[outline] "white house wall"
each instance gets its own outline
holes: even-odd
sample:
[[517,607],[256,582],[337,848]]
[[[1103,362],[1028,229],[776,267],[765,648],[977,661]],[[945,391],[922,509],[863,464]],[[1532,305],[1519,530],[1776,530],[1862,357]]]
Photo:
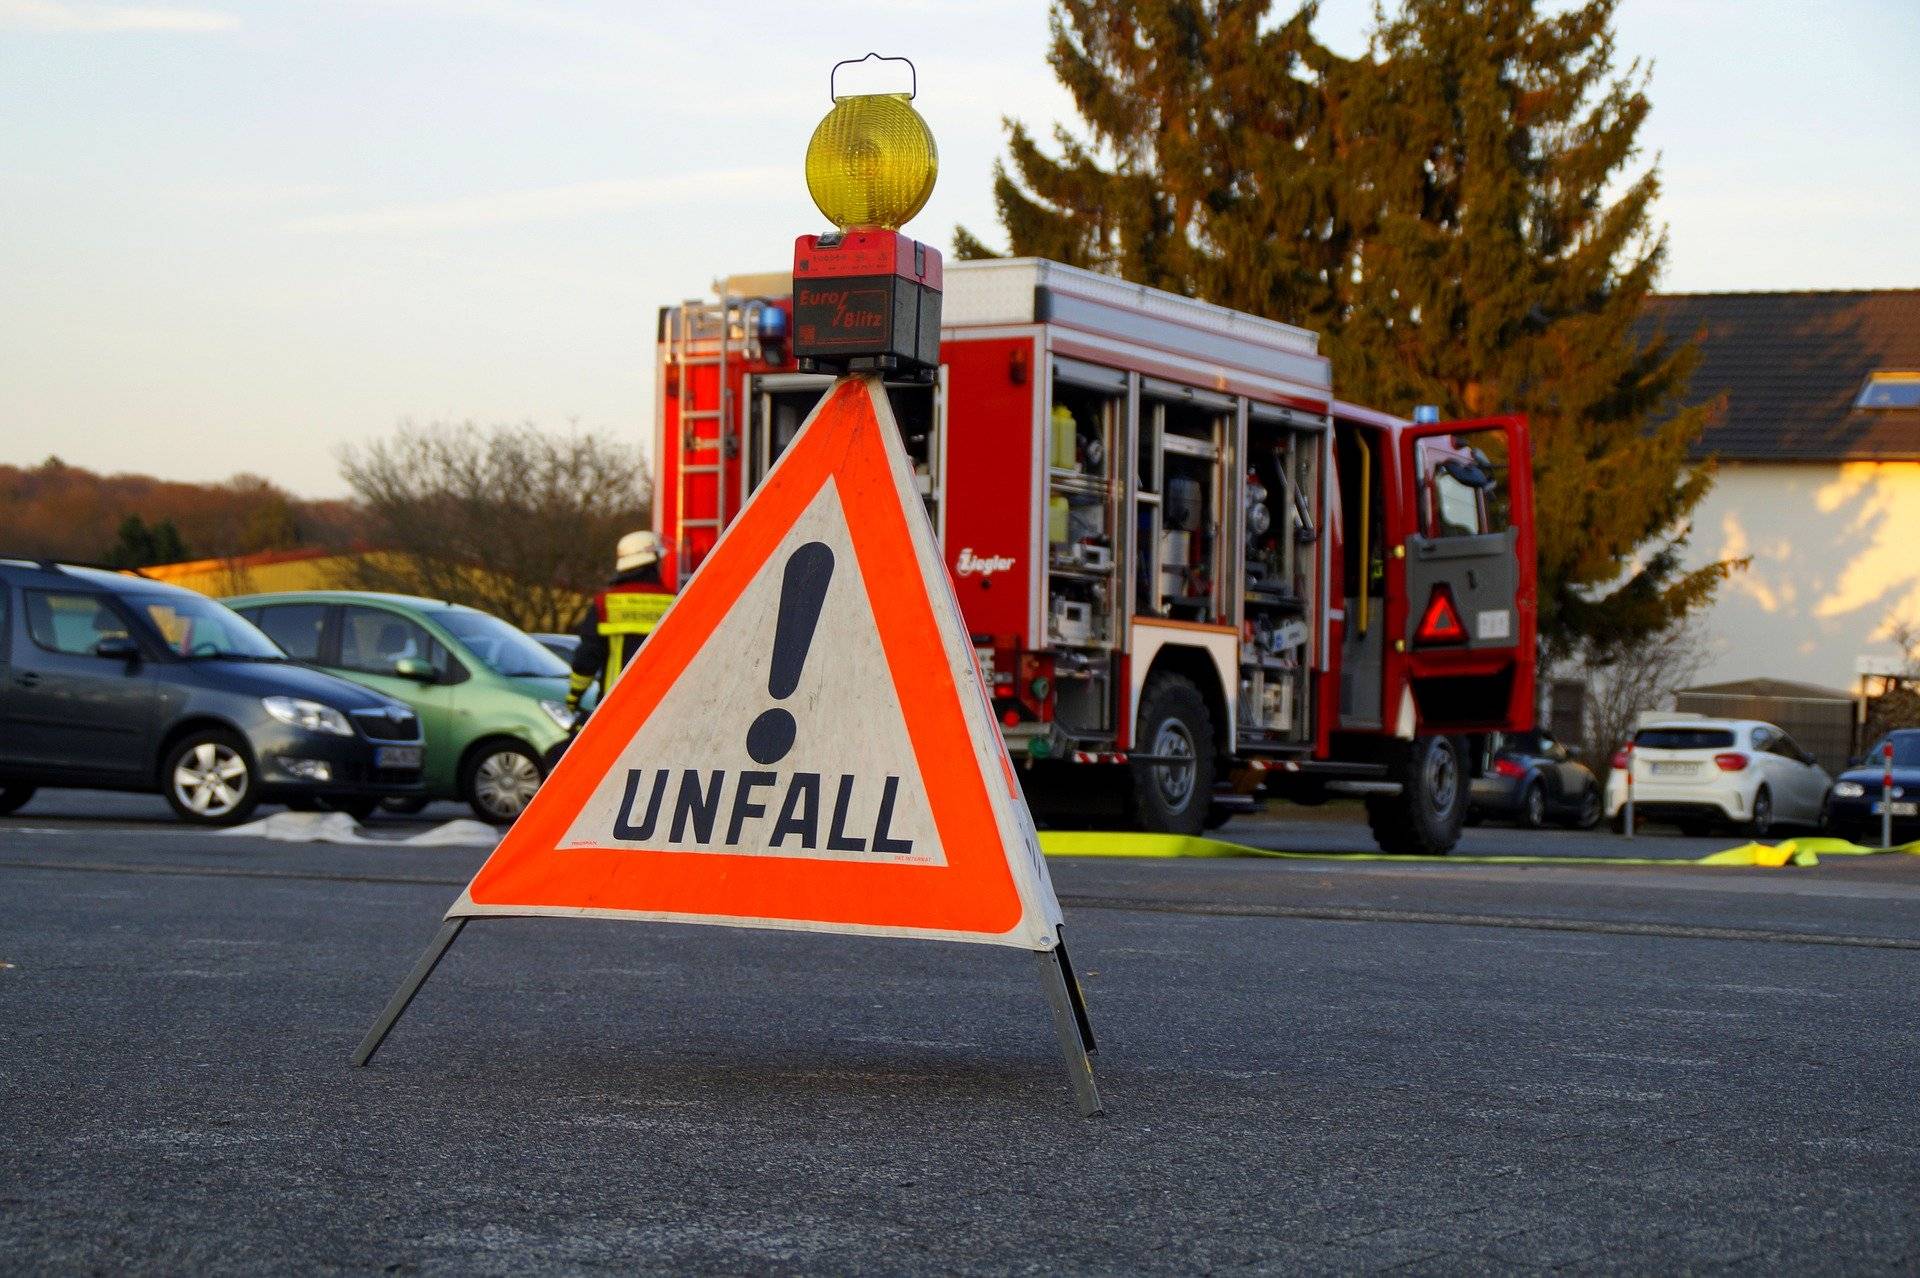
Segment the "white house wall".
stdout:
[[1771,676],[1847,690],[1856,684],[1855,661],[1862,655],[1898,656],[1887,636],[1890,622],[1900,618],[1920,629],[1920,462],[1722,463],[1713,488],[1694,513],[1690,564],[1751,555],[1751,566],[1724,582],[1705,622],[1710,655],[1698,683]]

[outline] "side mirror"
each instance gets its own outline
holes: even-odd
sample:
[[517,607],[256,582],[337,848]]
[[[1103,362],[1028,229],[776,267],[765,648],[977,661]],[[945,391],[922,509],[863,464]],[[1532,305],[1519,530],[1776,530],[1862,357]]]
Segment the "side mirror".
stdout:
[[1495,481],[1487,469],[1482,469],[1477,457],[1474,462],[1465,462],[1458,459],[1450,459],[1441,463],[1438,469],[1467,487],[1482,491],[1490,489],[1495,486]]
[[437,681],[438,675],[431,663],[418,657],[402,657],[395,662],[394,674],[398,677],[424,683],[432,683]]
[[129,663],[137,661],[140,656],[140,650],[137,643],[129,636],[112,636],[101,639],[95,646],[92,653],[97,657]]

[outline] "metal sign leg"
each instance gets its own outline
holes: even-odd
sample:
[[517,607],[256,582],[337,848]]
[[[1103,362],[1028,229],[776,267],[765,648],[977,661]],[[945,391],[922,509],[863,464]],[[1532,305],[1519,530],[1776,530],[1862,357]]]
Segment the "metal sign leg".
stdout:
[[1066,1062],[1070,1081],[1078,1107],[1083,1116],[1091,1117],[1103,1113],[1088,1054],[1092,1031],[1084,1019],[1084,1008],[1079,1003],[1063,952],[1057,945],[1054,950],[1037,952],[1057,1039]]
[[391,999],[356,1051],[352,1063],[357,1068],[366,1065],[468,921],[464,916],[445,920],[436,936]]
[[1083,991],[1072,966],[1064,941],[1064,926],[1056,931],[1057,943],[1056,952],[1072,1002],[1081,1043],[1084,1051],[1090,1055],[1096,1054],[1098,1049],[1085,1001]]

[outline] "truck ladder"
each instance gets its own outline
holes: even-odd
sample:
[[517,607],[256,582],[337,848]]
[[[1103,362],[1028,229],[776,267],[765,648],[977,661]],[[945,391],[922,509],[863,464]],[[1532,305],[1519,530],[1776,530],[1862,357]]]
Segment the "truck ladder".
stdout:
[[[730,434],[731,389],[728,383],[731,327],[725,301],[717,305],[695,299],[681,303],[669,324],[667,362],[676,379],[675,409],[671,423],[671,445],[677,452],[672,540],[677,585],[684,585],[694,567],[690,531],[710,528],[716,537],[728,518],[724,469]],[[690,517],[687,507],[691,476],[713,475],[713,511]],[[695,370],[714,368],[717,388],[717,408],[696,408]],[[712,461],[697,460],[701,453],[710,453]]]
[[[764,302],[725,296],[716,302],[686,300],[673,312],[668,331],[667,362],[677,378],[671,445],[678,452],[672,537],[677,585],[683,585],[696,566],[689,532],[711,531],[715,539],[730,519],[725,464],[740,452],[731,370],[742,359],[750,361],[760,358],[759,314]],[[714,503],[711,511],[689,516],[687,505],[690,476],[713,476]],[[698,407],[694,387],[695,370],[713,368],[718,395],[716,407]]]

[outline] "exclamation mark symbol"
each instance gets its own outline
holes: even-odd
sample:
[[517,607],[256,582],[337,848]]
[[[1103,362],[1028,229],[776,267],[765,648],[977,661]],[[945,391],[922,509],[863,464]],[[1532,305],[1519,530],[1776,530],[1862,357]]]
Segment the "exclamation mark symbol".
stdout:
[[[798,686],[834,568],[833,549],[816,540],[797,547],[785,566],[768,685],[769,695],[777,701],[789,697]],[[755,762],[768,767],[784,759],[794,744],[797,728],[793,715],[777,705],[761,713],[749,727],[745,746]]]

